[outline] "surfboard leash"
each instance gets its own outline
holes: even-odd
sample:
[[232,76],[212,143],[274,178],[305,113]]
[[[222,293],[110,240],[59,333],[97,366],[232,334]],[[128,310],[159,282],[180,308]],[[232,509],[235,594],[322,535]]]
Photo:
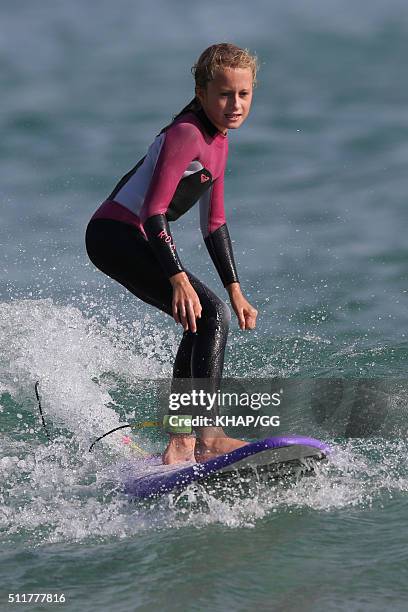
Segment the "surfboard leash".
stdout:
[[42,424],[47,436],[48,440],[52,439],[51,438],[46,425],[44,416],[42,408],[41,401],[38,389],[39,387],[39,381],[36,381],[35,386],[35,392],[38,404],[39,411],[41,416]]
[[[136,424],[127,424],[116,427],[94,440],[94,441],[89,448],[89,452],[91,452],[95,444],[103,438],[116,431],[129,427],[133,429],[140,429],[144,427],[150,427],[159,426],[162,424],[157,421],[146,421]],[[41,400],[39,392],[39,381],[36,381],[34,388],[43,427],[49,441],[51,437],[47,428],[41,403]],[[145,451],[130,438],[127,436],[123,438],[124,444],[128,444],[132,448],[141,454],[147,456],[150,454]]]
[[[91,452],[95,444],[102,439],[110,434],[122,429],[127,428],[136,429],[140,429],[144,427],[150,427],[159,426],[162,424],[157,421],[146,421],[136,424],[125,424],[114,428],[95,439],[89,448],[89,452]],[[122,440],[124,444],[128,444],[132,448],[141,454],[148,456],[149,454],[132,440],[132,439],[126,436]]]

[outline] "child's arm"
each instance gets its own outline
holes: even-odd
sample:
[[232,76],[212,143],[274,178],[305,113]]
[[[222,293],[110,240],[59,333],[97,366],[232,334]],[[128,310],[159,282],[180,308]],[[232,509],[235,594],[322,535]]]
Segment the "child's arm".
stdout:
[[201,230],[207,249],[221,279],[225,287],[230,284],[239,282],[231,242],[225,217],[224,202],[224,175],[221,175],[213,184],[210,188],[200,199],[200,222]]
[[150,245],[161,264],[163,269],[168,277],[184,271],[174,243],[166,216],[167,210],[171,202],[177,187],[189,163],[198,156],[199,141],[197,137],[197,128],[190,124],[176,124],[166,131],[164,141],[153,173],[152,180],[146,195],[141,220]]

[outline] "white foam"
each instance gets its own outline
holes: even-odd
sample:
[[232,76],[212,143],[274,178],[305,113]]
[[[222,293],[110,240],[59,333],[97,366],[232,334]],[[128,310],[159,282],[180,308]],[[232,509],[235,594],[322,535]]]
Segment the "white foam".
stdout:
[[[112,319],[104,326],[95,317],[87,317],[77,308],[55,304],[52,300],[22,300],[0,305],[0,332],[2,340],[0,363],[1,390],[10,393],[18,408],[14,413],[5,407],[6,419],[14,419],[14,430],[0,435],[0,526],[6,539],[23,536],[30,544],[61,541],[80,541],[103,537],[123,538],[146,529],[165,529],[184,527],[204,528],[212,524],[221,524],[230,528],[252,528],[258,521],[275,519],[281,514],[296,511],[328,512],[348,507],[381,504],[383,495],[394,495],[408,490],[407,441],[353,440],[338,446],[328,465],[322,465],[315,477],[306,477],[288,484],[277,480],[266,484],[254,480],[250,483],[251,495],[242,493],[239,482],[220,494],[200,485],[190,486],[186,491],[143,504],[131,503],[119,490],[119,480],[116,467],[118,442],[111,442],[110,450],[103,446],[94,455],[87,452],[88,439],[118,424],[119,418],[113,407],[110,392],[117,376],[132,384],[145,376],[162,375],[163,364],[151,349],[151,336],[145,349],[141,327],[124,325]],[[30,437],[24,423],[27,406],[37,411],[32,385],[38,378],[41,382],[41,392],[45,413],[70,432],[71,437],[57,439],[45,445],[32,433]],[[160,330],[153,330],[155,342],[160,338]],[[108,372],[115,374],[110,378],[104,378]],[[23,414],[23,419],[17,419],[17,412]]]
[[[133,324],[130,329],[120,325],[113,317],[103,326],[95,317],[87,318],[77,307],[57,305],[50,299],[38,300],[21,300],[0,304],[0,327],[1,341],[0,371],[1,391],[10,393],[17,402],[34,396],[34,382],[39,379],[43,409],[55,423],[66,427],[86,442],[119,424],[119,417],[112,407],[113,400],[109,392],[115,385],[114,381],[104,382],[103,375],[111,373],[131,384],[136,384],[139,379],[158,377],[164,370],[159,358],[150,349],[151,339],[146,342],[142,332],[143,322]],[[111,444],[115,437],[110,437],[106,442]]]

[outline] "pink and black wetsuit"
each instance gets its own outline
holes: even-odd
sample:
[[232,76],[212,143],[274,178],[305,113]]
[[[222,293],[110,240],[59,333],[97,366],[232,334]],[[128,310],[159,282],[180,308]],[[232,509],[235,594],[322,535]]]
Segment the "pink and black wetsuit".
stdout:
[[172,287],[168,278],[184,270],[198,295],[202,308],[201,319],[197,319],[197,333],[184,332],[175,361],[173,377],[186,379],[197,378],[212,380],[211,386],[217,388],[221,377],[230,316],[228,306],[181,264],[168,223],[175,221],[198,201],[200,209],[200,225],[206,246],[222,281],[225,286],[238,281],[224,210],[224,175],[228,150],[228,139],[210,121],[200,108],[180,115],[155,138],[144,157],[119,182],[108,198],[94,214],[87,228],[86,244],[89,257],[98,268],[121,283],[139,298],[172,316]]
[[200,206],[200,227],[211,257],[225,286],[238,280],[233,258],[224,211],[224,174],[228,151],[228,138],[215,127],[202,111],[186,113],[158,135],[149,148],[145,157],[129,172],[124,176],[107,199],[92,218],[107,218],[128,223],[145,232],[150,244],[168,277],[184,270],[177,253],[170,231],[168,222],[176,220],[198,201]]

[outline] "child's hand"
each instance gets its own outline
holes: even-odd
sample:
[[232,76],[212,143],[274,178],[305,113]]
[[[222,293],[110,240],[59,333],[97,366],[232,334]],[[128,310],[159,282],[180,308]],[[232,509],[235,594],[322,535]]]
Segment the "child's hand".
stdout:
[[249,329],[254,329],[256,326],[256,322],[258,311],[246,300],[241,291],[239,283],[233,283],[227,287],[230,298],[231,304],[238,319],[239,326],[242,330]]
[[196,319],[201,317],[201,313],[202,309],[200,301],[197,294],[185,273],[181,272],[171,277],[170,281],[173,287],[173,298],[172,303],[173,317],[177,323],[181,324],[185,331],[189,330],[194,333],[197,331]]

